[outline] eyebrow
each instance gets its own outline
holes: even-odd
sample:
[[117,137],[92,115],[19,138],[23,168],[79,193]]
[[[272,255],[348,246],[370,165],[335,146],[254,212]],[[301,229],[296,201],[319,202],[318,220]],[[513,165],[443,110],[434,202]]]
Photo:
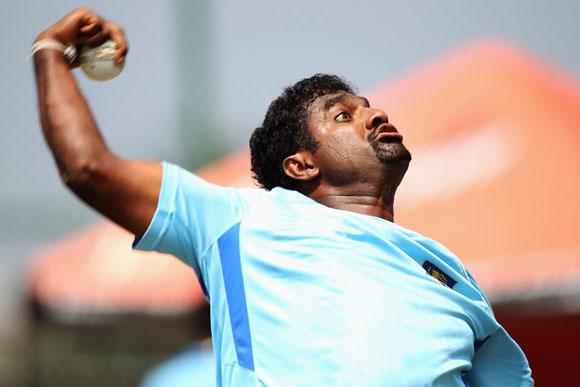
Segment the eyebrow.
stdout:
[[323,108],[326,111],[333,107],[334,106],[339,103],[345,104],[348,100],[360,100],[365,107],[370,107],[370,104],[367,98],[360,96],[355,96],[343,94],[340,94],[329,99],[324,103]]

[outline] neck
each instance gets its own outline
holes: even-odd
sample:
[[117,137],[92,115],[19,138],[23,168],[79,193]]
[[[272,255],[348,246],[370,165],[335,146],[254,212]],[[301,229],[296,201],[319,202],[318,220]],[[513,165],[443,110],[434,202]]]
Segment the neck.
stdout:
[[388,199],[386,200],[382,197],[378,197],[363,195],[356,195],[335,193],[337,194],[327,193],[329,194],[324,194],[310,195],[311,198],[322,204],[332,208],[344,210],[367,215],[379,217],[392,222],[394,221],[393,201]]
[[401,180],[396,180],[390,184],[380,185],[374,185],[367,182],[361,182],[346,186],[333,186],[323,181],[318,183],[315,187],[305,194],[314,200],[328,207],[379,217],[392,222],[394,221],[394,211],[393,207],[395,192]]
[[330,173],[318,175],[316,179],[307,182],[301,187],[300,191],[312,199],[328,207],[378,217],[394,223],[394,213],[393,204],[396,191],[406,172],[409,165],[409,161],[375,169],[370,172],[353,174],[346,178],[344,173],[334,176]]

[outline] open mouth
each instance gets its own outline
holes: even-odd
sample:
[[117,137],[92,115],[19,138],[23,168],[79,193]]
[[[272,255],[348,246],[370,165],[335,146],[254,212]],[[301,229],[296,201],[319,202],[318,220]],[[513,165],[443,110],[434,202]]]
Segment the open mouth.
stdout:
[[400,134],[396,132],[382,132],[384,133],[380,133],[376,136],[376,140],[380,142],[402,142],[403,138],[404,137]]
[[380,125],[377,129],[377,134],[374,136],[374,140],[381,142],[402,142],[403,137],[397,130],[393,125],[386,123]]

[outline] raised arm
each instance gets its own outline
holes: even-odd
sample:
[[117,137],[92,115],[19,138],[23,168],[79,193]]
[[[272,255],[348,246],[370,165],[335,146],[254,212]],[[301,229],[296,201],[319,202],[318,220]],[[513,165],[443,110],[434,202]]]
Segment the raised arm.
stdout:
[[[144,233],[156,209],[162,177],[162,166],[158,163],[128,160],[118,157],[109,150],[99,130],[88,105],[81,93],[63,52],[53,48],[44,48],[34,54],[34,61],[40,118],[45,138],[52,152],[63,181],[78,197],[104,215],[139,237]],[[122,63],[127,52],[127,41],[121,28],[113,22],[103,19],[90,9],[78,8],[41,33],[36,40],[53,39],[65,45],[82,46],[95,46],[111,38],[117,45],[115,60]]]

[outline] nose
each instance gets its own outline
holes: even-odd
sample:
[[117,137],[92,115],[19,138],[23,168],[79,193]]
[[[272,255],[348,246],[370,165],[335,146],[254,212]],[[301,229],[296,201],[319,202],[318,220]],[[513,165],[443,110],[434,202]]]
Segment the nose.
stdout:
[[368,130],[372,130],[384,123],[388,123],[388,115],[383,111],[379,109],[371,108],[369,108],[369,113],[368,117],[366,121],[366,127]]

